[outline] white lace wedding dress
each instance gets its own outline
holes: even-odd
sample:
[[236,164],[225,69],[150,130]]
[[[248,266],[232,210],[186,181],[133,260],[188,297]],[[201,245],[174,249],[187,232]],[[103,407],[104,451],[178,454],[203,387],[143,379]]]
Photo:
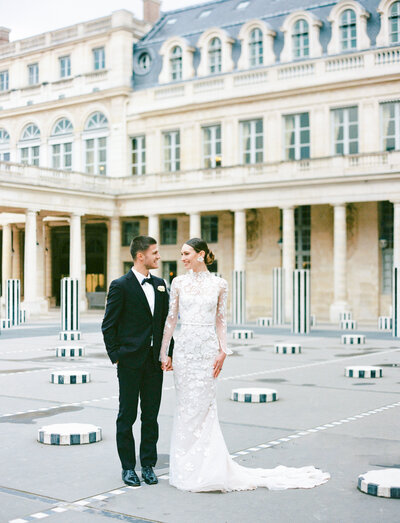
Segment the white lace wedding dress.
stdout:
[[213,376],[213,364],[220,348],[228,354],[226,335],[226,319],[227,281],[207,271],[201,272],[191,272],[176,278],[172,281],[169,312],[165,326],[160,359],[165,360],[165,354],[177,322],[179,312],[181,328],[175,342],[173,357],[173,363],[176,394],[176,408],[171,439],[169,482],[178,489],[195,492],[250,490],[260,486],[275,490],[294,488],[310,488],[326,482],[330,476],[311,466],[296,469],[279,466],[273,469],[253,469],[238,465],[229,455],[218,421],[216,397],[216,380]]

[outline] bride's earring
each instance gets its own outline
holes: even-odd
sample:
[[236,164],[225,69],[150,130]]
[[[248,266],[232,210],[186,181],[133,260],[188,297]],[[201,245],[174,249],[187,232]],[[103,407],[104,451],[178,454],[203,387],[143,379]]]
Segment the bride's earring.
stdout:
[[204,257],[203,256],[199,256],[197,259],[198,262],[203,262],[204,261]]

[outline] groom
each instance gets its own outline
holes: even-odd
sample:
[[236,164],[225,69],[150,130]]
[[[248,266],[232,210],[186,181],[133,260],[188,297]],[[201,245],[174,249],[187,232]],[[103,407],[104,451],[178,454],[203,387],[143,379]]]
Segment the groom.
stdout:
[[[159,358],[164,326],[168,311],[168,294],[163,279],[150,275],[149,270],[158,268],[160,257],[156,240],[148,236],[138,236],[131,241],[130,250],[134,265],[127,274],[111,282],[109,289],[105,314],[102,324],[102,331],[107,352],[111,362],[117,364],[119,385],[119,411],[117,419],[117,447],[122,466],[122,479],[129,486],[140,486],[140,481],[135,471],[136,460],[135,445],[132,428],[137,416],[138,401],[140,397],[141,417],[141,432],[140,455],[143,480],[148,484],[157,484],[158,480],[153,470],[157,460],[158,425],[157,420],[160,405],[163,375]],[[172,356],[173,342],[171,342],[168,356]]]

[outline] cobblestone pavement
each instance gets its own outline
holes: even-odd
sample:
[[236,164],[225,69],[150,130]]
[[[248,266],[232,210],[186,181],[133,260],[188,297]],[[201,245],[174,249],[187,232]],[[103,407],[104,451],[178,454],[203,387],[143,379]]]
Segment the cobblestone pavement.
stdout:
[[[289,329],[247,326],[255,331],[255,338],[246,342],[231,339],[230,345],[234,352],[226,361],[218,386],[218,407],[223,432],[230,452],[239,463],[252,467],[271,468],[279,464],[290,466],[313,465],[331,473],[331,480],[326,484],[311,490],[269,491],[265,489],[232,493],[184,493],[170,487],[168,481],[168,452],[174,402],[173,375],[165,375],[160,421],[159,460],[156,471],[160,480],[157,486],[126,487],[120,479],[120,468],[115,443],[115,421],[118,403],[116,371],[106,356],[100,330],[101,315],[95,312],[82,316],[83,344],[87,351],[84,359],[65,361],[55,357],[59,327],[58,312],[51,312],[47,317],[1,333],[0,342],[0,522],[22,523],[44,519],[50,522],[86,523],[116,520],[131,522],[149,521],[178,523],[295,522],[399,522],[399,500],[378,498],[357,491],[357,476],[369,470],[400,466],[400,340],[393,339],[390,333],[377,332],[370,327],[356,331],[366,335],[366,344],[361,346],[341,345],[340,338],[342,332],[330,326],[319,326],[308,336],[291,336]],[[38,443],[36,439],[39,427],[60,423],[89,423],[102,427],[104,440],[89,445],[51,446]],[[273,403],[253,404],[230,401],[231,390],[238,387],[267,387],[277,390],[279,400]],[[90,372],[92,380],[89,384],[57,385],[50,383],[50,373],[54,369],[85,370]],[[356,379],[343,376],[346,365],[380,365],[384,376],[378,379]],[[279,341],[300,342],[303,354],[274,354],[273,343]]]

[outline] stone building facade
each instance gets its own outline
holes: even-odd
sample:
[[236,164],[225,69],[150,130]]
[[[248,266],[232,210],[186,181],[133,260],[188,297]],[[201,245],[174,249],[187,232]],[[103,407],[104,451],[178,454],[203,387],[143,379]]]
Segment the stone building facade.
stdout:
[[[147,20],[136,20],[128,11],[115,11],[111,16],[0,46],[0,221],[2,225],[2,281],[11,276],[22,278],[26,306],[36,313],[58,303],[59,277],[69,274],[82,280],[82,306],[102,304],[108,283],[130,267],[129,240],[136,233],[153,235],[160,240],[163,265],[159,272],[167,281],[184,270],[179,261],[181,244],[190,236],[205,236],[217,256],[213,269],[231,282],[242,281],[245,302],[247,320],[272,313],[272,269],[281,265],[289,276],[294,268],[310,268],[312,311],[318,319],[336,321],[339,311],[350,308],[358,320],[370,322],[390,313],[392,264],[400,264],[400,75],[400,2],[391,0],[334,1],[294,0],[283,5],[279,2],[220,0],[160,14],[158,0],[145,0]],[[287,321],[290,317],[291,278],[285,277]]]

